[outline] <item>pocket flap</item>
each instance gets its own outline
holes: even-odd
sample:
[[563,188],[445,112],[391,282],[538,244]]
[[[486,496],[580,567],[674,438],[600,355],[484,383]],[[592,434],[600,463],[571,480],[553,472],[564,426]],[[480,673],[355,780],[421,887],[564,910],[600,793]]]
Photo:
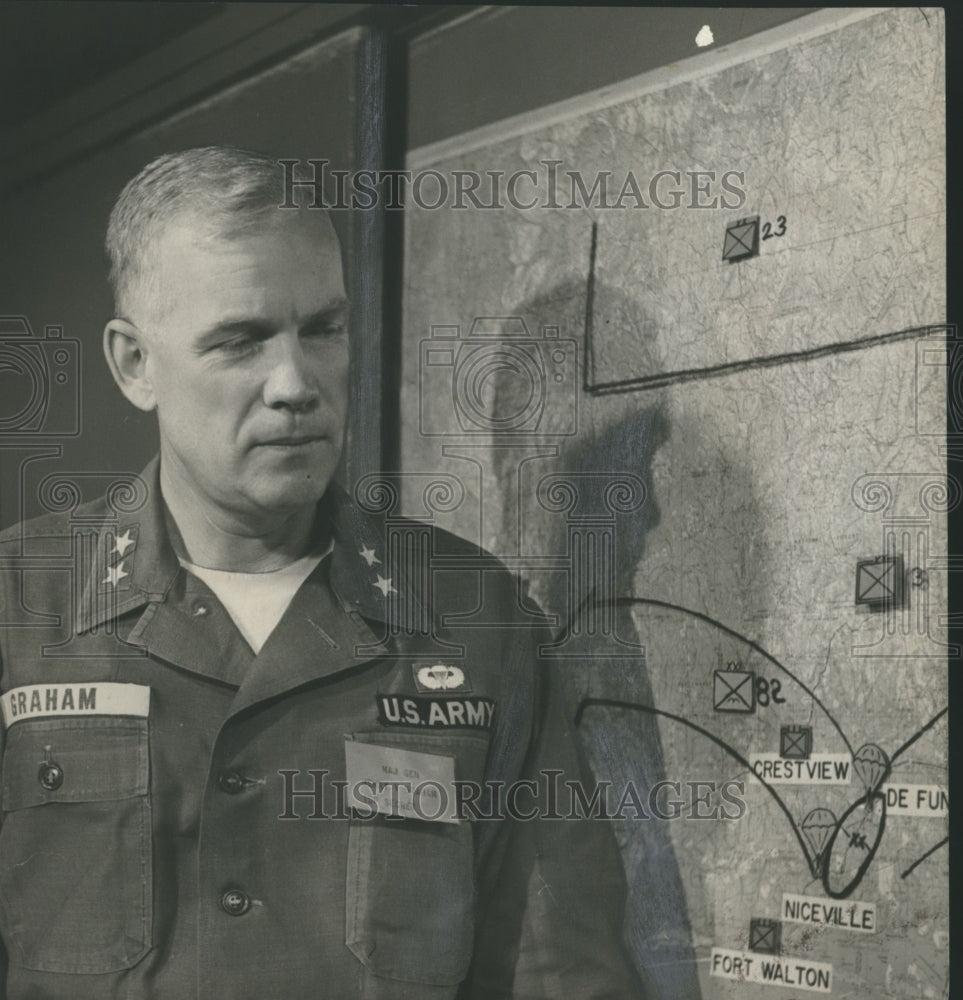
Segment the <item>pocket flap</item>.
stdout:
[[3,757],[2,804],[5,812],[56,802],[111,801],[146,795],[149,782],[148,720],[140,718],[86,717],[74,719],[26,720],[10,727],[6,735],[6,746]]

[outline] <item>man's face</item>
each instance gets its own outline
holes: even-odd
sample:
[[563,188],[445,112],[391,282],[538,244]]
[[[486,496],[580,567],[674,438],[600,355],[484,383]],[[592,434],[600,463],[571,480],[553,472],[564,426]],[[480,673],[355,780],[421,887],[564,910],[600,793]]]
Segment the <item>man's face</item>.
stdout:
[[207,507],[246,519],[285,515],[314,504],[325,491],[341,454],[345,420],[348,364],[347,309],[339,247],[326,219],[306,218],[298,211],[235,238],[198,239],[188,226],[174,221],[160,236],[150,259],[158,301],[150,316],[146,372],[157,408],[164,474]]

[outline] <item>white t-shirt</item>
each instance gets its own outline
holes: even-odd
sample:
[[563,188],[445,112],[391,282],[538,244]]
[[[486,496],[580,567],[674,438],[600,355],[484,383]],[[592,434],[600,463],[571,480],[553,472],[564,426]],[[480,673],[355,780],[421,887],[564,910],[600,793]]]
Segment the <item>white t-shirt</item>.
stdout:
[[252,649],[257,653],[277,625],[301,585],[326,555],[332,550],[330,546],[325,553],[308,555],[278,570],[257,573],[226,571],[200,567],[181,560],[181,565],[206,583],[219,599]]

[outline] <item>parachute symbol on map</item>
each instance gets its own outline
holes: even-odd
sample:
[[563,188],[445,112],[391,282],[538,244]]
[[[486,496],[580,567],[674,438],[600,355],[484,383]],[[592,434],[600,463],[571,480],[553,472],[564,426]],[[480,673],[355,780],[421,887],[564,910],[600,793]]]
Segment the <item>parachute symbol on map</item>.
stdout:
[[824,851],[829,840],[837,825],[837,820],[833,812],[826,808],[816,808],[806,815],[801,824],[801,829],[815,852],[811,862],[811,867],[814,877],[818,877],[822,869]]
[[868,796],[867,802],[877,790],[889,771],[889,758],[881,748],[871,743],[863,746],[857,750],[853,757],[853,768],[867,790]]

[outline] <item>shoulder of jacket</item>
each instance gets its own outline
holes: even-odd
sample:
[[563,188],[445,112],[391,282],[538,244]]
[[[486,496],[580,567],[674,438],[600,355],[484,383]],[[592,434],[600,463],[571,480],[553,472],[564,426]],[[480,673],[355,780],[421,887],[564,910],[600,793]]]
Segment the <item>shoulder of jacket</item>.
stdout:
[[478,544],[431,523],[405,518],[399,518],[394,521],[397,528],[408,531],[413,538],[420,534],[430,535],[431,553],[432,559],[437,560],[436,567],[446,559],[458,560],[459,564],[468,568],[469,562],[471,570],[479,570],[514,579],[514,575],[499,558]]
[[56,511],[47,513],[25,521],[17,522],[0,532],[0,547],[8,547],[25,539],[52,537],[64,537],[70,534],[72,521],[80,521],[89,524],[108,517],[107,506],[105,498],[99,498],[65,511]]

